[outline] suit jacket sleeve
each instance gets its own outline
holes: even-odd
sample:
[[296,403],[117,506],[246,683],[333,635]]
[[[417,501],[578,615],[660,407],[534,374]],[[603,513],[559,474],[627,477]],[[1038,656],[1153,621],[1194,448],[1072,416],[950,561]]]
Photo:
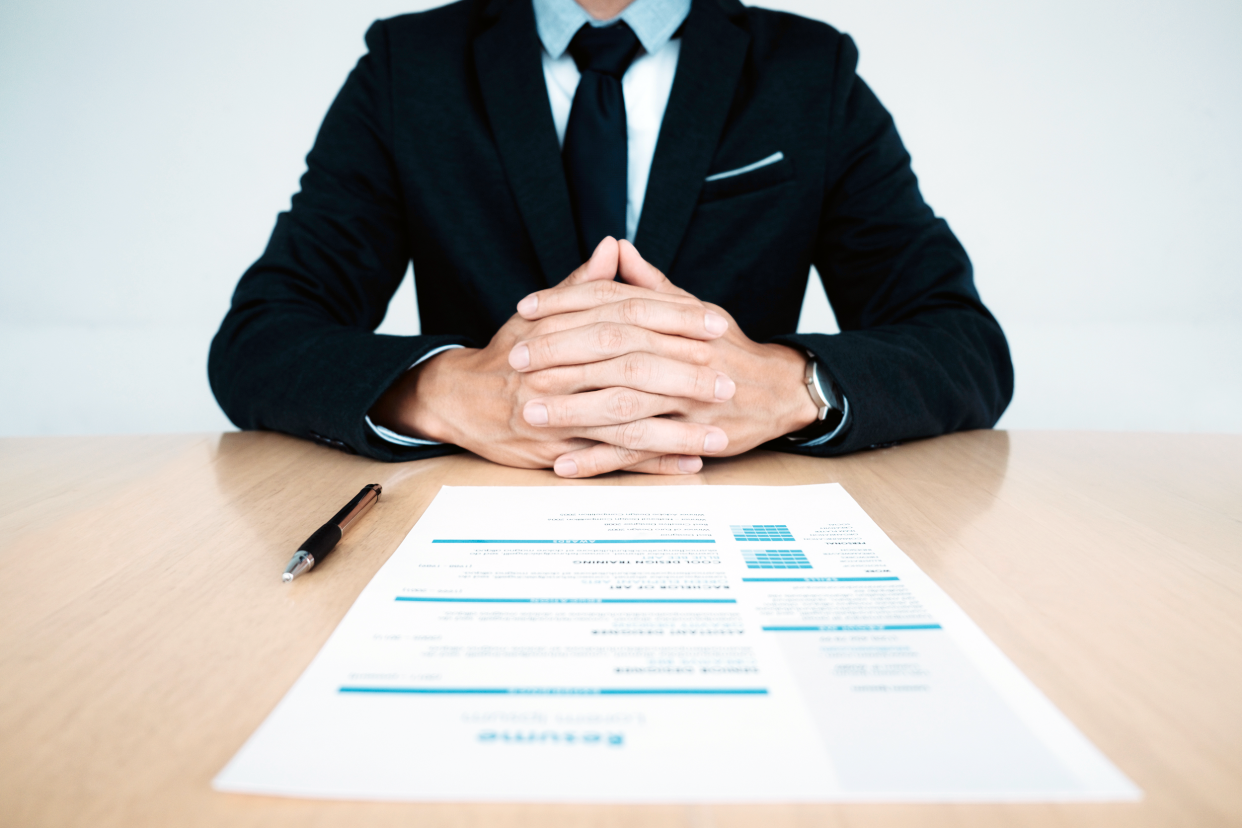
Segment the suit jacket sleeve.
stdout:
[[829,140],[830,156],[825,199],[814,259],[842,331],[839,335],[799,334],[776,337],[776,341],[810,350],[831,373],[851,405],[851,423],[828,445],[793,450],[829,456],[887,443],[967,429],[992,427],[1012,397],[1013,375],[1008,348],[1001,327],[983,305],[974,286],[970,260],[944,220],[937,218],[921,197],[909,158],[889,114],[855,72],[858,54],[850,38],[843,37],[836,59]]
[[369,52],[359,61],[329,111],[307,160],[307,170],[289,211],[280,215],[265,252],[242,277],[209,355],[209,377],[214,394],[227,415],[239,428],[277,430],[385,460],[404,460],[446,453],[454,447],[409,448],[388,443],[366,426],[365,414],[385,390],[425,353],[449,343],[471,344],[465,337],[437,336],[395,337],[374,334],[410,260],[405,215],[393,156],[387,45],[382,23],[375,23],[365,36]]

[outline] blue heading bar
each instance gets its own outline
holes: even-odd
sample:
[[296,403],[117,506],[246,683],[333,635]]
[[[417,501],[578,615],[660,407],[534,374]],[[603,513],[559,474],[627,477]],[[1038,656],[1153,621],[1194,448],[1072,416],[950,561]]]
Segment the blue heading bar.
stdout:
[[899,577],[824,577],[802,578],[742,578],[742,582],[867,582],[898,581]]
[[548,688],[428,688],[343,686],[338,689],[340,693],[389,694],[446,695],[665,695],[768,695],[767,688]]
[[397,596],[395,601],[412,602],[481,603],[555,603],[621,604],[736,604],[736,599],[697,599],[687,598],[683,599],[573,598],[476,598]]
[[882,631],[905,630],[929,630],[942,629],[940,624],[884,625],[878,624],[872,625],[858,624],[854,625],[795,626],[763,626],[763,631]]
[[534,539],[433,539],[432,544],[545,544],[549,545],[560,544],[715,544],[714,539],[631,539],[627,540],[615,539],[574,540]]

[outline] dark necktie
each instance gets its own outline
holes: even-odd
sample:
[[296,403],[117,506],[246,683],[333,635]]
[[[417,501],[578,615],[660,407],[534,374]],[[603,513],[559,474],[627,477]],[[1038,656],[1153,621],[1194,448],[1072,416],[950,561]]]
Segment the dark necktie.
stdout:
[[596,28],[586,23],[575,35],[568,48],[581,74],[581,79],[575,93],[563,143],[562,157],[576,220],[580,251],[585,261],[604,237],[624,238],[626,231],[627,177],[627,128],[621,78],[640,47],[638,41],[629,27],[623,22],[604,28]]

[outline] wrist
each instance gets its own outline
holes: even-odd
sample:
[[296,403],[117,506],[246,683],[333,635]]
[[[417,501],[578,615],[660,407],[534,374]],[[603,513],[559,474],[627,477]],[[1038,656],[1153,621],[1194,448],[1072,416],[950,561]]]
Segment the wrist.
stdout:
[[460,389],[460,378],[464,365],[478,349],[461,348],[443,352],[410,369],[388,389],[372,409],[371,416],[374,422],[406,436],[448,444],[460,444],[458,429],[454,426],[459,421],[452,409],[458,401],[454,389]]
[[804,380],[807,362],[805,351],[781,344],[772,344],[772,373],[774,384],[772,393],[773,439],[805,429],[818,420],[819,411],[807,390]]

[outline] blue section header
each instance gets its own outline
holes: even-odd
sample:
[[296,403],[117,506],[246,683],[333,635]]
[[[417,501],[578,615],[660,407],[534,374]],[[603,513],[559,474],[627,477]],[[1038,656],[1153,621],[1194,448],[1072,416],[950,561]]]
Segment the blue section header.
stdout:
[[714,539],[632,539],[628,540],[612,539],[580,540],[524,539],[433,539],[432,544],[453,543],[474,544],[621,544],[715,544]]
[[839,577],[785,578],[776,577],[770,578],[742,578],[742,582],[865,582],[898,581],[899,577]]
[[395,601],[416,602],[481,603],[576,603],[599,604],[736,604],[736,599],[623,599],[593,598],[465,598],[443,597],[397,596]]
[[940,624],[888,625],[874,625],[860,624],[854,625],[797,626],[763,626],[763,631],[870,631],[911,630],[925,630],[942,629]]
[[548,688],[428,688],[343,686],[338,689],[340,693],[391,694],[446,695],[659,695],[768,695],[767,688]]

